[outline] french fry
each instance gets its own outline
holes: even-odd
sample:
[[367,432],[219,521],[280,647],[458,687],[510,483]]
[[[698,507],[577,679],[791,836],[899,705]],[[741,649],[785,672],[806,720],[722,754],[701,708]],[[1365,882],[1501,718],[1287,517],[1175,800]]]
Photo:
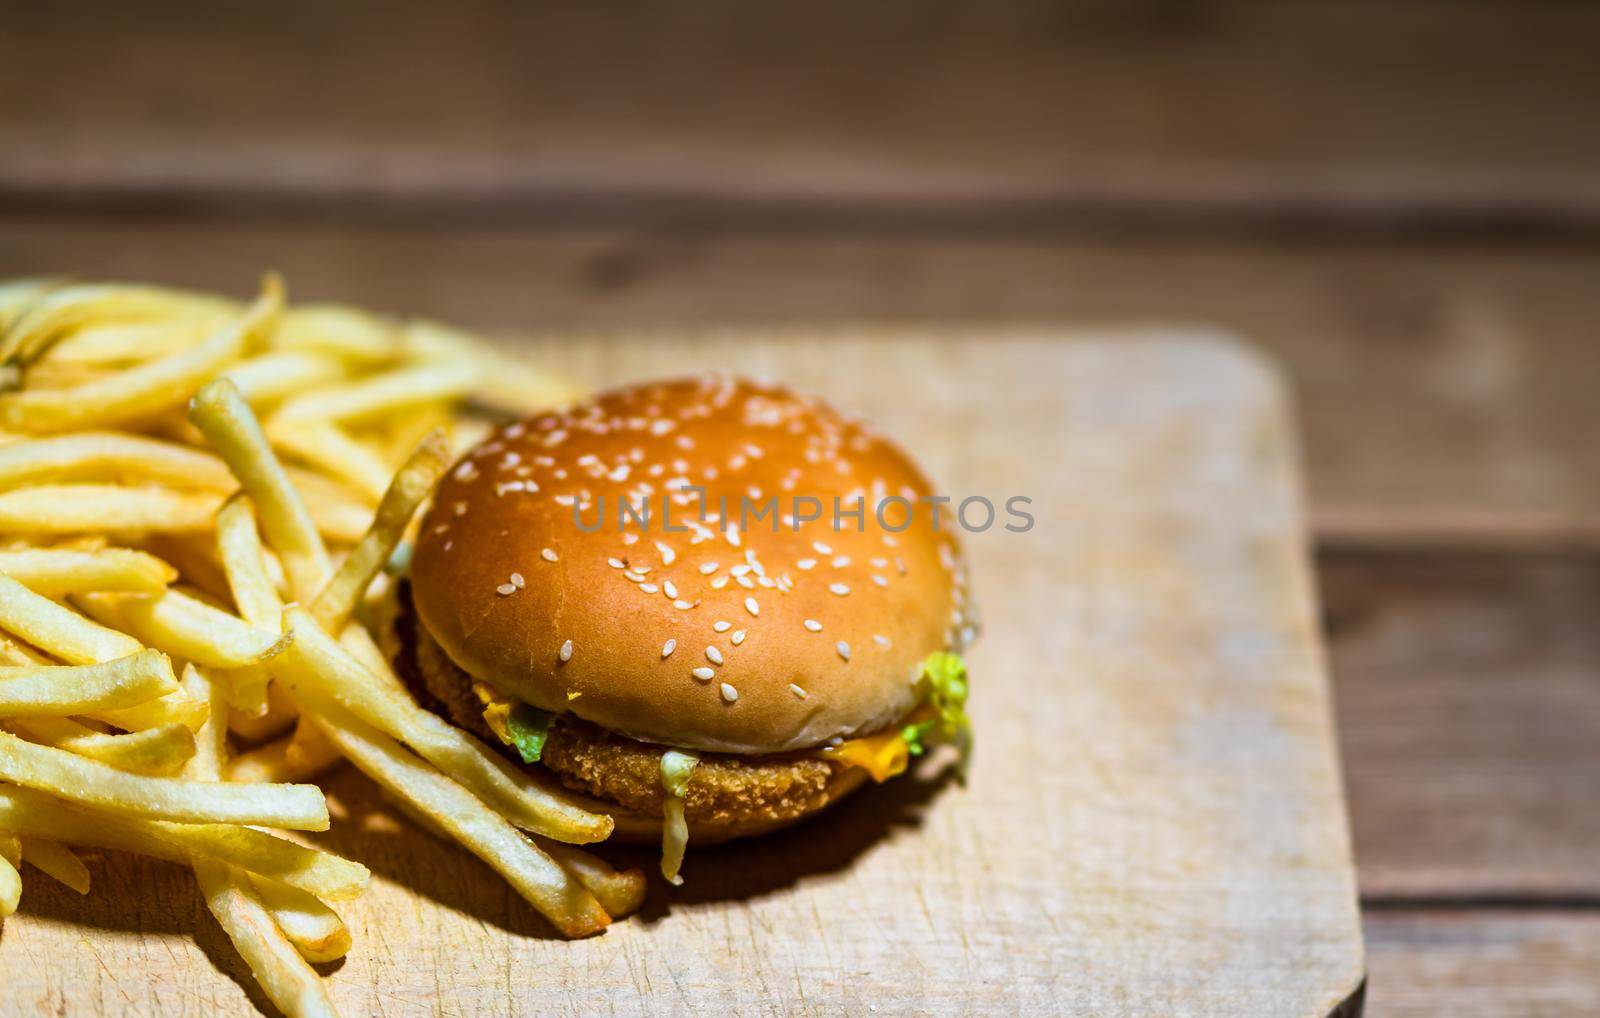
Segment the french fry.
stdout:
[[255,895],[246,875],[216,860],[202,857],[193,860],[193,867],[209,909],[239,951],[267,995],[279,1009],[292,1018],[303,1016],[334,1016],[336,1012],[321,980],[279,928],[270,913]]
[[167,317],[152,321],[107,322],[84,325],[54,344],[45,363],[60,362],[90,366],[120,366],[174,353],[197,345],[227,317],[222,314],[193,313],[185,316]]
[[260,515],[260,524],[272,546],[282,558],[296,596],[313,597],[332,572],[324,543],[303,500],[273,453],[255,417],[231,382],[221,378],[205,385],[195,397],[189,416],[239,479]]
[[[299,889],[267,883],[280,907],[268,906],[248,873],[196,852],[191,863],[211,911],[251,969],[259,983],[279,1007],[290,1015],[332,1013],[332,1005],[320,980],[302,956],[308,951],[331,951],[338,948],[341,932],[347,949],[349,936],[335,915],[336,930],[328,930],[326,920],[331,911],[316,901],[316,909],[305,903],[315,899]],[[226,727],[222,719],[226,709],[224,692],[190,666],[185,675],[185,684],[205,690],[211,702],[212,716],[197,737],[197,751],[184,774],[198,782],[220,782],[227,765]],[[295,932],[307,938],[304,946],[282,926],[282,918],[287,918]]]
[[74,600],[87,614],[175,657],[217,668],[241,668],[263,663],[282,651],[284,642],[282,634],[255,628],[242,619],[174,588],[153,596],[92,593],[79,595]]
[[337,746],[319,731],[315,739],[307,738],[298,725],[294,733],[280,737],[230,759],[226,778],[230,781],[247,782],[295,783],[310,780],[326,772],[343,760]]
[[294,725],[298,712],[292,701],[283,691],[280,683],[269,681],[266,693],[266,711],[259,715],[252,715],[237,711],[230,712],[228,723],[229,729],[247,741],[256,742],[273,738],[287,731]]
[[566,843],[534,835],[535,843],[591,891],[612,920],[623,918],[636,912],[643,902],[647,888],[645,875],[638,869],[619,871],[591,853]]
[[298,720],[285,748],[285,766],[295,772],[317,774],[329,769],[341,759],[338,749],[328,738],[322,728],[310,723],[303,715]]
[[129,707],[113,709],[98,709],[83,712],[83,717],[110,725],[130,733],[162,728],[176,724],[196,732],[209,716],[209,703],[204,699],[197,699],[181,687],[172,693]]
[[494,806],[519,827],[564,841],[586,843],[605,839],[612,831],[611,817],[587,811],[548,791],[465,731],[416,706],[409,698],[381,684],[313,622],[306,610],[291,606],[285,613],[285,628],[291,637],[290,645],[272,668],[275,677],[286,683],[302,708],[314,703],[317,715],[335,704],[355,717],[400,741],[457,781],[474,796]]
[[417,509],[427,497],[450,463],[449,452],[441,435],[436,433],[425,440],[393,477],[382,497],[370,528],[350,552],[312,604],[311,613],[317,623],[330,633],[342,630],[369,586],[388,561]]
[[229,367],[221,374],[233,382],[244,399],[254,407],[274,401],[294,393],[340,380],[346,375],[343,365],[333,357],[307,351],[281,350],[266,353],[240,362]]
[[478,386],[472,393],[473,399],[524,417],[570,402],[582,392],[567,380],[548,372],[535,369],[523,362],[506,357],[469,334],[440,323],[424,320],[412,320],[405,324],[403,342],[408,350],[420,356],[437,359],[458,359],[471,361],[481,366],[481,377]]
[[248,824],[306,830],[326,830],[330,821],[321,790],[312,785],[267,785],[241,786],[136,775],[51,747],[37,745],[0,730],[0,779],[123,815],[195,823]]
[[87,894],[90,889],[90,874],[80,858],[67,847],[56,842],[39,839],[25,839],[22,843],[22,856],[23,860],[81,895]]
[[334,707],[318,721],[349,760],[391,794],[405,799],[456,840],[501,874],[528,901],[568,937],[586,936],[602,930],[611,921],[592,894],[501,816],[458,785],[372,727]]
[[270,686],[270,675],[264,668],[252,666],[227,670],[216,677],[223,683],[228,695],[229,716],[237,715],[243,717],[263,717],[269,710],[268,690]]
[[0,830],[12,831],[24,838],[37,837],[72,845],[128,851],[176,862],[188,862],[192,854],[201,854],[293,886],[329,901],[352,900],[365,889],[371,874],[362,864],[295,843],[262,831],[228,824],[178,823],[137,819],[88,809],[28,788],[0,785]]
[[0,718],[59,717],[99,710],[127,707],[166,695],[179,689],[166,655],[146,650],[128,657],[91,665],[0,668]]
[[31,297],[22,313],[9,322],[0,343],[0,363],[13,367],[26,367],[67,334],[82,326],[102,322],[146,321],[229,307],[229,303],[212,297],[169,289],[111,284],[85,284],[55,285],[44,283]]
[[139,641],[126,634],[100,625],[27,588],[8,576],[0,575],[0,627],[64,661],[74,664],[92,664],[136,654],[145,648]]
[[18,907],[22,888],[20,874],[18,870],[18,862],[12,860],[5,851],[0,851],[0,919],[14,914]]
[[21,317],[30,312],[43,296],[65,285],[63,279],[47,277],[25,277],[0,282],[0,335],[8,332]]
[[399,353],[396,326],[386,319],[361,309],[333,303],[307,303],[290,308],[280,321],[271,341],[275,349],[315,352],[333,357],[345,363],[369,369],[393,362]]
[[69,594],[99,591],[119,591],[151,594],[160,592],[178,576],[177,570],[161,559],[141,551],[124,548],[103,548],[94,550],[48,547],[36,548],[0,549],[0,574],[5,574],[37,593],[56,599]]
[[417,406],[455,400],[473,391],[483,380],[484,368],[476,361],[454,358],[426,361],[346,384],[303,394],[283,403],[274,416],[274,420],[286,424],[290,422],[317,421],[339,424],[351,424],[404,412]]
[[14,719],[5,722],[10,729],[30,741],[69,751],[125,771],[158,776],[169,776],[177,773],[194,752],[194,735],[190,727],[180,723],[170,723],[125,733],[103,733],[68,718]]
[[222,461],[204,450],[136,435],[112,432],[84,432],[32,439],[0,446],[0,490],[28,484],[92,481],[123,484],[150,483],[178,489],[227,492],[239,485]]
[[276,276],[267,277],[260,297],[235,320],[229,321],[196,346],[69,389],[35,389],[0,395],[0,426],[28,432],[54,432],[74,428],[88,428],[145,419],[186,401],[198,388],[243,354],[252,339],[270,329],[284,304],[283,286]]
[[347,927],[335,911],[313,895],[299,889],[259,876],[250,876],[251,883],[261,904],[271,915],[285,937],[307,962],[326,963],[345,956],[351,947],[351,937]]
[[[83,893],[89,874],[69,845],[129,850],[192,865],[210,907],[271,999],[288,1014],[331,1014],[330,999],[307,961],[335,960],[351,949],[350,931],[326,903],[358,895],[370,877],[361,865],[301,846],[252,825],[325,829],[327,802],[307,780],[348,757],[419,822],[480,854],[568,936],[588,935],[637,907],[643,881],[556,839],[592,841],[610,832],[611,819],[588,812],[415,703],[367,628],[381,623],[388,567],[449,457],[487,436],[492,420],[463,413],[462,402],[483,393],[486,405],[530,413],[573,396],[565,382],[507,360],[470,336],[433,323],[401,321],[338,305],[285,306],[281,282],[270,276],[250,303],[168,289],[34,279],[0,283],[0,828],[0,912],[16,907],[19,856]],[[228,732],[258,744],[237,758],[229,753]],[[167,654],[187,665],[176,680]]]
[[42,485],[0,492],[0,533],[59,534],[94,532],[133,534],[148,532],[185,532],[209,530],[223,496],[218,493],[87,483],[83,484]]
[[354,543],[363,535],[370,521],[371,507],[359,502],[341,486],[337,486],[307,471],[299,471],[292,468],[286,470],[290,477],[295,477],[306,508],[320,537],[329,542],[340,544]]
[[283,421],[275,417],[267,422],[267,434],[274,447],[295,458],[347,479],[352,487],[374,503],[381,498],[391,476],[390,467],[364,444],[353,439],[335,424],[319,420],[303,420]]

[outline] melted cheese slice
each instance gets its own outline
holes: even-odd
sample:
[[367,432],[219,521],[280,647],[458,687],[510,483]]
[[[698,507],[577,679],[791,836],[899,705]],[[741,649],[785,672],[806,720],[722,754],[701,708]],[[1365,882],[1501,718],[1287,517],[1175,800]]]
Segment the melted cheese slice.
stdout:
[[926,703],[908,716],[900,726],[878,734],[845,740],[838,745],[814,750],[810,755],[816,758],[858,767],[866,770],[875,782],[883,782],[904,772],[909,764],[909,746],[901,733],[905,726],[919,723],[933,717],[936,712]]
[[506,746],[514,745],[509,731],[508,718],[516,703],[481,681],[474,681],[472,688],[484,707],[482,715],[487,726]]

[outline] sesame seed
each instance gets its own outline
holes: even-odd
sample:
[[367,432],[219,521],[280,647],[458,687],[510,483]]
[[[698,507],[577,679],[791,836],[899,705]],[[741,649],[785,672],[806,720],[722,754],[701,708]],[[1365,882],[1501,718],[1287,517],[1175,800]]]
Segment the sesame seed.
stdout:
[[880,575],[874,574],[871,578],[873,583],[880,587],[886,587],[888,583],[887,579]]
[[552,549],[547,547],[541,550],[541,556],[545,561],[552,562],[558,561],[558,554]]
[[797,684],[791,683],[789,687],[795,696],[801,699],[805,699],[809,695],[806,690]]
[[638,583],[642,582],[645,578],[644,574],[631,570],[626,570],[623,575],[632,582]]
[[506,596],[514,593],[517,589],[512,583],[505,583],[496,587],[497,593],[502,596]]
[[668,598],[677,599],[678,595],[677,589],[670,579],[662,582],[662,588]]
[[738,698],[738,692],[735,687],[725,682],[721,684],[720,690],[722,698],[729,703],[735,702]]
[[650,583],[641,583],[638,589],[644,593],[651,594],[658,592],[659,588],[656,584]]
[[833,553],[831,547],[817,540],[812,546],[816,552],[822,555],[829,555]]
[[630,546],[637,542],[639,534],[630,532],[623,534],[622,539],[623,543]]
[[517,588],[521,589],[525,587],[525,580],[522,574],[518,572],[512,572],[509,577],[510,582]]
[[613,568],[622,569],[626,568],[626,564],[619,558],[612,557],[608,559],[608,564]]
[[709,575],[717,570],[720,565],[716,562],[705,562],[699,568],[699,572],[703,575]]
[[816,564],[816,560],[812,558],[808,558],[797,561],[796,565],[799,569],[806,570],[812,569]]
[[848,585],[841,583],[834,583],[829,586],[829,590],[836,595],[843,596],[848,595],[850,592]]
[[736,577],[736,582],[742,587],[746,589],[754,589],[756,585],[755,581],[747,574]]
[[747,610],[752,616],[759,616],[759,605],[757,601],[754,597],[747,597],[744,602]]
[[820,632],[823,627],[819,621],[814,619],[805,619],[804,626],[808,631],[815,632]]
[[561,662],[565,663],[571,659],[573,652],[573,641],[569,639],[562,643],[558,656]]
[[730,638],[732,644],[736,646],[741,645],[745,638],[745,631],[739,630],[733,633]]
[[848,566],[851,560],[848,555],[841,555],[834,558],[831,563],[834,568],[842,568]]
[[678,599],[673,602],[674,607],[680,610],[687,610],[693,607],[693,603],[682,599]]
[[881,634],[874,634],[873,639],[880,647],[887,648],[890,646],[890,640],[885,636]]
[[655,545],[661,556],[663,565],[670,565],[674,562],[676,555],[675,551],[669,546],[661,542],[656,542]]
[[706,648],[705,652],[706,658],[716,665],[720,665],[724,663],[723,656],[718,648],[713,645]]
[[664,659],[670,656],[676,648],[677,642],[675,639],[668,639],[662,647],[661,656]]
[[836,645],[836,649],[841,658],[846,661],[850,661],[851,655],[850,648],[848,643],[844,641],[839,641]]
[[728,577],[724,576],[719,576],[712,579],[710,586],[714,589],[722,589],[727,585]]
[[709,681],[715,674],[713,668],[702,666],[696,668],[691,671],[691,675],[696,679],[702,681]]

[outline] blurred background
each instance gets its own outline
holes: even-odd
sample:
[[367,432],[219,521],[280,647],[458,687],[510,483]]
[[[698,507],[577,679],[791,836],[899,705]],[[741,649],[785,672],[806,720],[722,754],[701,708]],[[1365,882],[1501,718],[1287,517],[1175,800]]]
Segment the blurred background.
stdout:
[[1378,1013],[1566,1013],[1593,1006],[1600,941],[1600,626],[1600,127],[1600,6],[1551,2],[852,3],[448,4],[7,4],[0,59],[0,276],[57,272],[249,292],[265,266],[285,271],[294,295],[441,317],[505,338],[558,329],[823,322],[1205,324],[1239,333],[1280,360],[1297,389]]

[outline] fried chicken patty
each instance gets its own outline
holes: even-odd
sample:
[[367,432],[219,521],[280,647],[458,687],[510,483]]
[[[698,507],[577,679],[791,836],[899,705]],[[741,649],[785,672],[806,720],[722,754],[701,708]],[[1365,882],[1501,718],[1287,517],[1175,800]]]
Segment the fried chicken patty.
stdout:
[[[858,768],[791,753],[751,758],[703,752],[684,795],[686,817],[700,843],[765,831],[791,823],[834,802],[859,786],[867,775]],[[569,788],[601,800],[605,808],[619,809],[619,835],[648,836],[648,825],[627,824],[625,814],[654,819],[653,828],[658,835],[664,796],[660,774],[661,758],[668,748],[623,737],[565,713],[553,717],[540,763]],[[522,763],[493,733],[482,717],[482,704],[472,688],[473,678],[450,659],[412,612],[408,592],[402,588],[396,625],[396,669],[422,703]]]

